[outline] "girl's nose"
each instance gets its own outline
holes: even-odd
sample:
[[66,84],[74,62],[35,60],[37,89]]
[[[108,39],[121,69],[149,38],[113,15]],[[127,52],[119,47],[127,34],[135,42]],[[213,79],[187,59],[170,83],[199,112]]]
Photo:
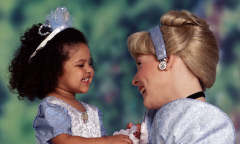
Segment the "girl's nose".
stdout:
[[91,65],[88,65],[86,68],[86,72],[89,73],[93,73],[94,70],[93,69]]

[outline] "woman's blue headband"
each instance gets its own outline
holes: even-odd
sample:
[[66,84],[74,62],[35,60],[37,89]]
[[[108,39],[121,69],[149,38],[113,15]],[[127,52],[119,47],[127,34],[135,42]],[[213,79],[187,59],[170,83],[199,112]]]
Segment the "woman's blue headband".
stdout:
[[156,56],[160,63],[159,65],[159,69],[161,70],[165,70],[167,66],[167,62],[166,59],[167,57],[165,45],[162,34],[160,30],[160,26],[158,24],[157,26],[153,28],[149,31],[148,31],[152,40],[155,50]]

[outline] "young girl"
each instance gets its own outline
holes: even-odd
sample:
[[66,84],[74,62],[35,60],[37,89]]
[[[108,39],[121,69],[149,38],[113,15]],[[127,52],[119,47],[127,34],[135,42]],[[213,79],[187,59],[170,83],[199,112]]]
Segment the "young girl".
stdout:
[[132,143],[128,137],[123,135],[113,136],[105,136],[105,131],[102,122],[102,112],[95,106],[78,101],[75,97],[75,93],[84,93],[88,92],[91,83],[94,75],[93,61],[87,43],[87,41],[83,33],[76,29],[71,27],[70,18],[69,14],[66,8],[62,7],[61,8],[57,8],[55,12],[51,12],[48,16],[45,24],[37,24],[28,29],[21,38],[21,45],[16,54],[9,68],[11,74],[10,79],[10,86],[11,90],[17,90],[19,99],[21,99],[25,97],[32,101],[36,98],[43,99],[39,106],[38,112],[33,124],[33,126],[36,132],[37,143],[44,144],[48,144],[52,143],[57,144],[62,144],[99,143],[107,143],[111,144],[116,143]]

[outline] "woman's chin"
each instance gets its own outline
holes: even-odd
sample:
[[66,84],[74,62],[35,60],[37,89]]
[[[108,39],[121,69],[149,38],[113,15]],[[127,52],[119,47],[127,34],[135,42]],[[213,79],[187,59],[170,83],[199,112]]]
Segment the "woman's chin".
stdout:
[[144,101],[143,103],[144,105],[147,109],[158,109],[162,106],[161,105],[155,104],[155,105],[150,103],[145,100]]
[[151,109],[151,105],[149,105],[149,102],[148,104],[144,98],[143,105],[144,103],[144,105],[147,109]]

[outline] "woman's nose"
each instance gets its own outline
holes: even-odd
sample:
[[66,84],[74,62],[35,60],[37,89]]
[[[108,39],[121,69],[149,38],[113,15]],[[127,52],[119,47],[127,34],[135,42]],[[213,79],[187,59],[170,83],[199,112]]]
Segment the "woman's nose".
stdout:
[[137,76],[135,75],[132,81],[132,85],[137,86],[138,83]]

